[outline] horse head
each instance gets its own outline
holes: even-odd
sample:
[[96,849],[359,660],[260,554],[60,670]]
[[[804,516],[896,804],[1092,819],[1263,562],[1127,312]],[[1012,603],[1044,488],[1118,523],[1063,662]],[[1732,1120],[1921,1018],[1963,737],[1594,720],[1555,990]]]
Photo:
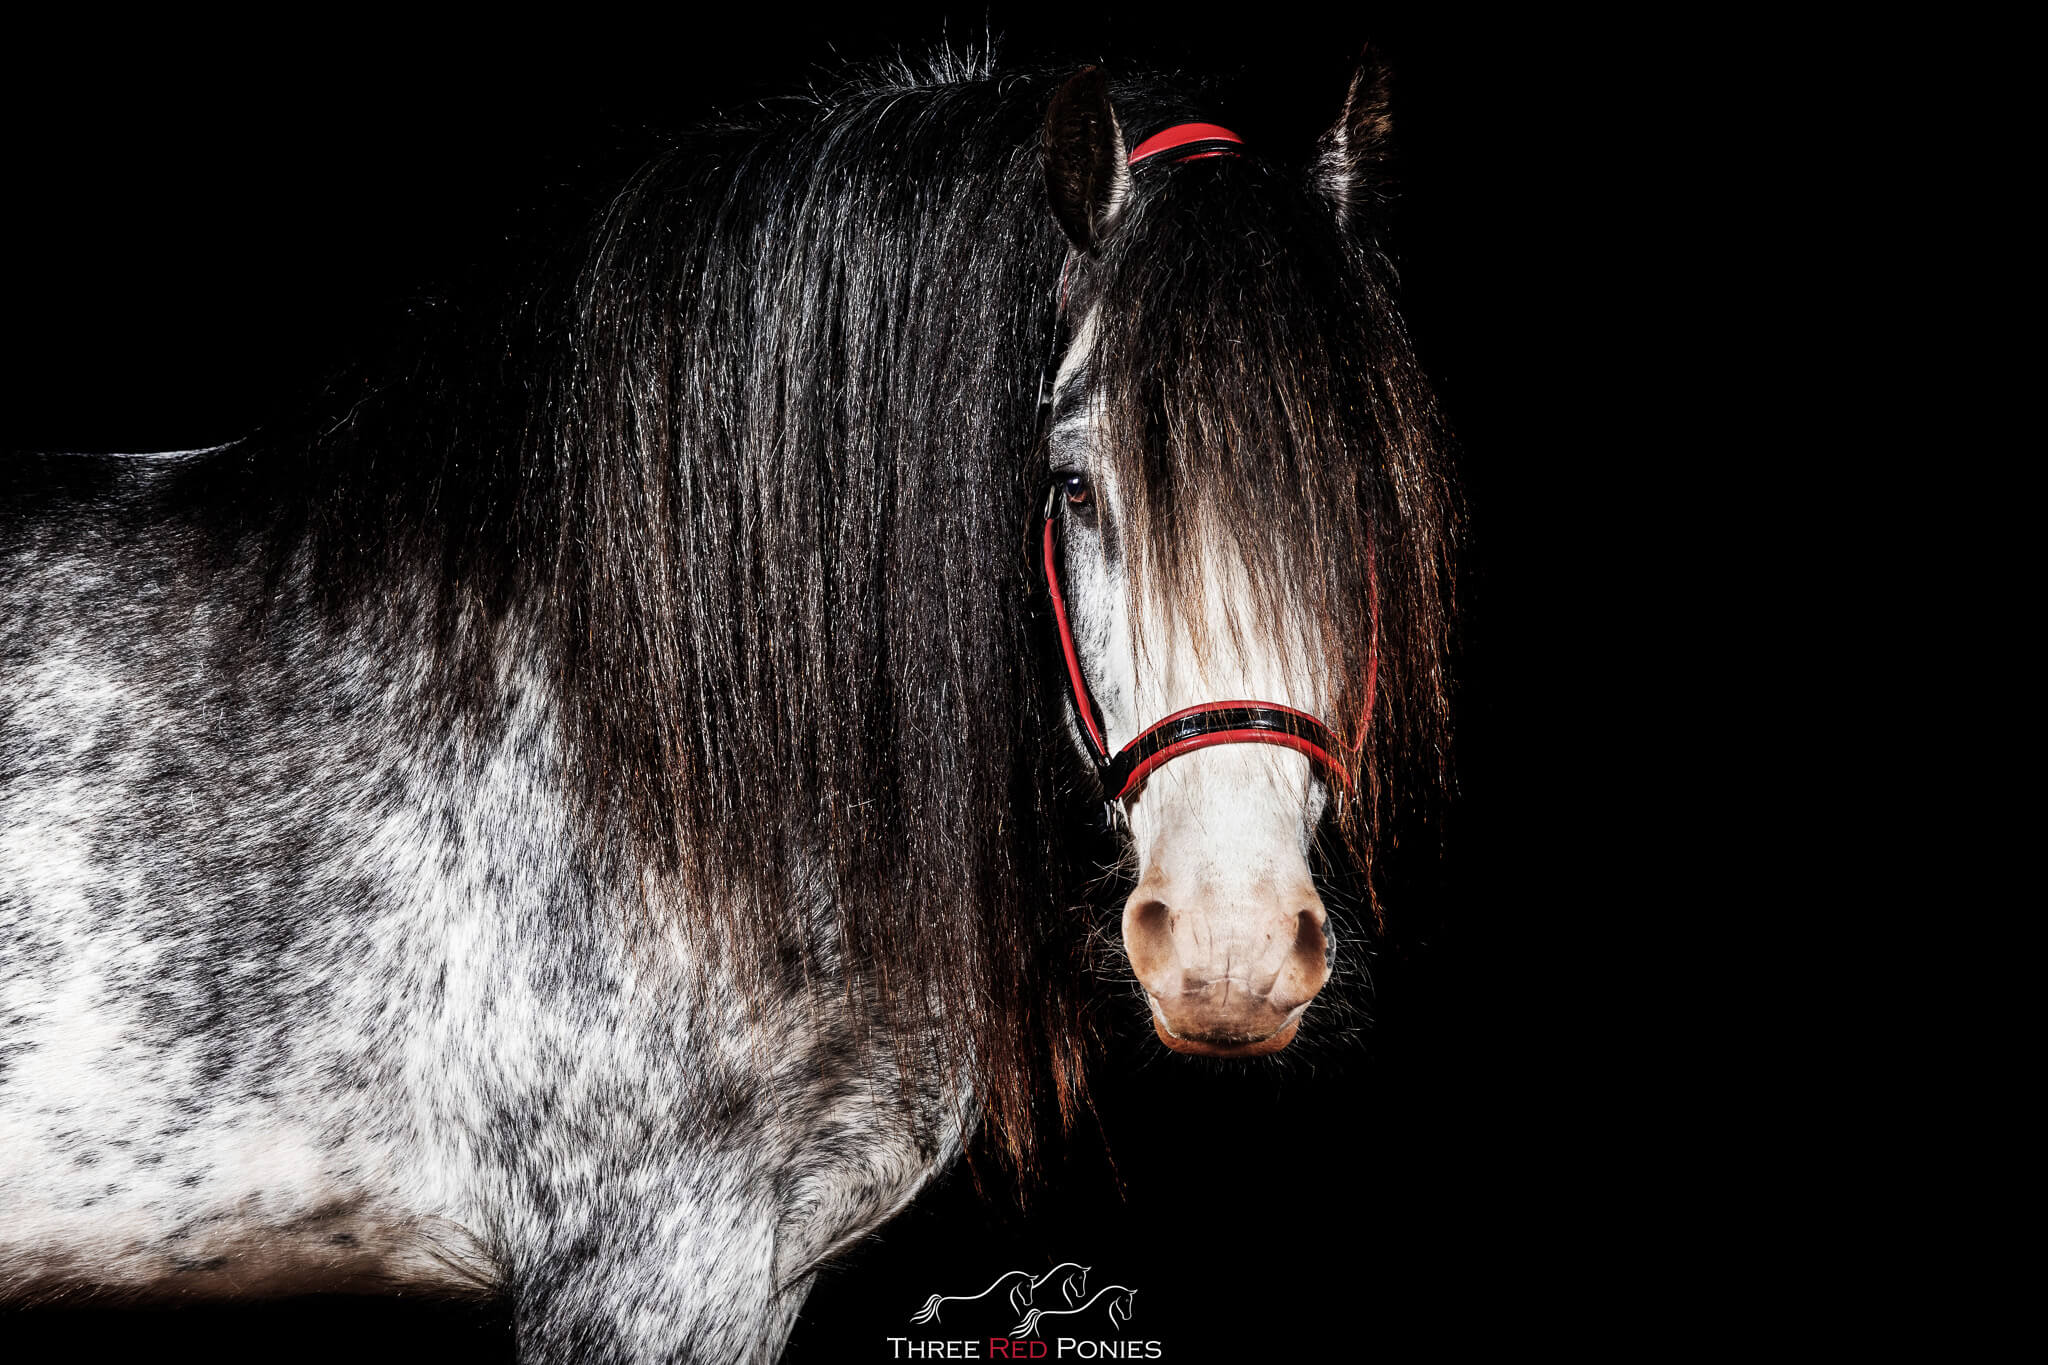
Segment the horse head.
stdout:
[[1014,1280],[1008,1296],[1008,1301],[1013,1311],[1023,1313],[1033,1306],[1035,1292],[1043,1277],[1033,1277],[1026,1271],[1011,1272],[1010,1278]]
[[1087,1276],[1091,1268],[1077,1263],[1067,1262],[1055,1266],[1050,1270],[1030,1280],[1025,1292],[1025,1303],[1032,1303],[1036,1289],[1049,1280],[1058,1278],[1062,1299],[1070,1307],[1085,1298]]
[[[1070,246],[1061,282],[1060,348],[1049,386],[1042,555],[1069,678],[1071,738],[1093,762],[1128,831],[1138,875],[1121,917],[1123,942],[1161,1040],[1176,1051],[1242,1057],[1284,1049],[1332,970],[1335,937],[1310,863],[1327,816],[1350,837],[1367,818],[1353,792],[1376,788],[1367,737],[1382,654],[1382,596],[1375,548],[1404,521],[1387,487],[1409,473],[1399,399],[1383,378],[1388,334],[1399,331],[1357,216],[1374,200],[1386,117],[1380,68],[1367,62],[1310,172],[1289,175],[1263,163],[1229,130],[1140,110],[1129,146],[1105,77],[1091,68],[1070,79],[1051,103],[1044,144],[1047,191]],[[1421,481],[1412,495],[1426,525],[1435,507]]]

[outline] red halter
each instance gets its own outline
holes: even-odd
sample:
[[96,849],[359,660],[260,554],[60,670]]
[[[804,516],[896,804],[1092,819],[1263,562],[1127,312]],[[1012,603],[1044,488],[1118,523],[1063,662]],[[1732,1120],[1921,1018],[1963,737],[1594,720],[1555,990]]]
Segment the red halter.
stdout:
[[[1048,492],[1042,535],[1042,559],[1074,708],[1089,741],[1106,796],[1119,801],[1135,793],[1154,770],[1180,755],[1216,745],[1239,743],[1274,743],[1300,752],[1346,793],[1352,788],[1348,768],[1335,757],[1340,748],[1332,732],[1318,719],[1294,708],[1262,701],[1209,702],[1178,711],[1147,728],[1114,755],[1110,753],[1102,720],[1083,675],[1058,575],[1055,489]],[[1170,152],[1174,163],[1236,154],[1243,140],[1232,131],[1213,124],[1189,123],[1171,126],[1140,142],[1128,157],[1130,167]],[[1064,315],[1068,268],[1062,267],[1058,308]],[[1375,668],[1369,666],[1367,712],[1369,716]],[[1041,404],[1050,402],[1049,385],[1041,381]],[[1373,629],[1377,635],[1377,601],[1375,592]]]

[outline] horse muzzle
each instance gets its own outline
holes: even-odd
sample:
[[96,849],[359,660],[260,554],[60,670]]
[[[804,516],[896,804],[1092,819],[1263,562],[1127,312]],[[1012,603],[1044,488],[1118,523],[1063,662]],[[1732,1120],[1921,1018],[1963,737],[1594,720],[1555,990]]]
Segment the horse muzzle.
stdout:
[[1329,978],[1331,951],[1323,905],[1307,884],[1220,904],[1199,892],[1176,897],[1165,879],[1147,875],[1126,904],[1122,932],[1133,971],[1147,992],[1154,1028],[1163,1044],[1178,1052],[1221,1057],[1249,1057],[1279,1052],[1293,1040],[1304,1011]]

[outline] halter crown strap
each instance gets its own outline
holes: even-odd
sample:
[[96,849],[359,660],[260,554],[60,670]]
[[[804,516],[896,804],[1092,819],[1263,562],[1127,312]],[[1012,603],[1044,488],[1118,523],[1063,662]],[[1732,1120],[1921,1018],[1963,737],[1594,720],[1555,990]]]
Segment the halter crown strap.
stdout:
[[1073,704],[1085,732],[1106,794],[1114,801],[1135,794],[1152,772],[1175,757],[1204,748],[1231,743],[1264,743],[1280,745],[1304,754],[1326,777],[1347,792],[1352,788],[1348,770],[1338,759],[1339,743],[1326,725],[1307,713],[1275,703],[1239,700],[1205,703],[1178,711],[1146,729],[1112,756],[1107,747],[1104,724],[1083,676],[1058,575],[1055,521],[1050,496],[1042,533],[1043,561]]
[[1242,145],[1243,139],[1229,129],[1213,124],[1196,122],[1173,125],[1142,141],[1129,155],[1128,166],[1133,167],[1156,156],[1169,152],[1180,152],[1172,159],[1177,162],[1238,154],[1232,148]]

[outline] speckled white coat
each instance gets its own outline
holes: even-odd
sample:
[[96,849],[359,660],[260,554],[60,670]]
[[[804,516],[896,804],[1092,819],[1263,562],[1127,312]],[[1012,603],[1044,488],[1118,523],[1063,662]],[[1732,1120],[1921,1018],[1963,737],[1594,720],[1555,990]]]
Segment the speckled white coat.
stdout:
[[123,511],[164,465],[130,460],[100,508],[0,540],[0,1251],[0,1299],[232,1296],[345,1288],[512,1294],[526,1358],[760,1360],[776,1355],[821,1259],[892,1215],[959,1146],[964,1105],[937,1087],[906,1101],[891,1048],[859,1035],[833,973],[740,1012],[681,940],[651,928],[628,934],[619,898],[572,855],[551,694],[505,652],[496,725],[444,719],[406,639],[407,603],[339,632],[282,608],[253,630],[226,607],[256,586],[242,567],[203,567],[166,527],[162,543],[122,548]]

